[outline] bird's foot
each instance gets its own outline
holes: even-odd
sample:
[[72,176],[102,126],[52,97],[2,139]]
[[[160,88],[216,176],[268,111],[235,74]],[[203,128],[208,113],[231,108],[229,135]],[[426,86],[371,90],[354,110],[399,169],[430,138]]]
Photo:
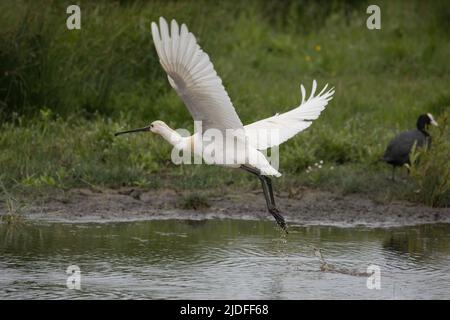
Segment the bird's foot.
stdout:
[[286,234],[288,234],[287,227],[287,225],[284,218],[280,213],[280,211],[274,206],[272,206],[268,208],[269,212],[272,214],[276,221],[279,226],[284,230]]

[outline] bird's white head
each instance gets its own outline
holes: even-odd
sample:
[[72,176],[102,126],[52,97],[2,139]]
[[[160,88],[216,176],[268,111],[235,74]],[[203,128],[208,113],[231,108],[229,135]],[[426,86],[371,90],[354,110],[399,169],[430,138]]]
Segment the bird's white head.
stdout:
[[135,129],[123,131],[115,133],[115,137],[122,134],[140,132],[150,131],[156,134],[160,135],[166,140],[173,145],[175,145],[180,141],[181,137],[176,131],[172,129],[164,122],[160,120],[156,120],[149,125],[147,126]]
[[173,130],[164,122],[160,120],[157,120],[153,122],[148,126],[150,131],[157,134],[162,135],[163,135],[168,132],[172,132]]
[[115,133],[115,137],[116,136],[128,133],[132,133],[150,131],[157,134],[162,135],[167,132],[172,131],[172,129],[164,122],[160,120],[156,120],[149,125],[144,127],[128,130]]

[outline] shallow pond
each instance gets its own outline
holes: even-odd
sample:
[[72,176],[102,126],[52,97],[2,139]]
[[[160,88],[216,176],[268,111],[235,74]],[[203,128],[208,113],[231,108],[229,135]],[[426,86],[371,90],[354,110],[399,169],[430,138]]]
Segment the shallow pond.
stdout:
[[[88,299],[92,298],[205,299],[298,299],[322,298],[333,299],[353,298],[357,299],[450,298],[450,225],[428,225],[387,229],[377,229],[360,227],[346,228],[319,226],[290,226],[290,234],[285,238],[271,221],[212,220],[202,221],[166,220],[162,221],[74,224],[54,223],[37,223],[14,226],[0,225],[0,299]],[[72,265],[80,267],[80,278],[73,274],[69,286],[80,284],[81,290],[67,288],[67,268]],[[374,266],[375,274],[365,274],[370,264]],[[323,260],[319,258],[314,248],[320,248]]]

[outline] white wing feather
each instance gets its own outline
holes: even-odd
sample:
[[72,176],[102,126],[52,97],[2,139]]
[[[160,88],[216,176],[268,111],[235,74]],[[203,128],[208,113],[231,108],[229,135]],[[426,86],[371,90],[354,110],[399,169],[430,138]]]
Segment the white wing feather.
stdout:
[[[276,146],[286,141],[307,128],[311,125],[313,120],[317,119],[327,104],[332,98],[334,92],[333,88],[325,92],[327,84],[318,95],[314,96],[317,86],[316,82],[314,79],[310,98],[305,102],[305,88],[301,85],[302,102],[300,106],[290,111],[267,118],[245,126],[245,130],[250,144],[259,150],[264,150],[271,147]],[[264,134],[254,134],[259,131]]]
[[168,75],[169,82],[181,98],[185,104],[195,121],[202,121],[202,131],[212,128],[221,130],[232,129],[243,129],[242,123],[238,116],[224,87],[220,78],[217,74],[207,54],[199,47],[193,34],[189,32],[185,24],[183,24],[180,29],[175,19],[171,21],[170,32],[169,36],[169,27],[165,19],[161,17],[159,20],[159,31],[157,24],[152,22],[151,27],[154,44],[162,66]]

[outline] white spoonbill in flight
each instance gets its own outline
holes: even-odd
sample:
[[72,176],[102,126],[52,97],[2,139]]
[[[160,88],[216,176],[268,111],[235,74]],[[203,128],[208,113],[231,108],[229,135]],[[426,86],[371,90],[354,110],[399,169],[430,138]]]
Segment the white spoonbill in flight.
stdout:
[[[268,210],[282,229],[287,232],[286,222],[276,206],[270,176],[277,176],[281,175],[269,162],[261,151],[277,146],[286,141],[310,126],[313,120],[317,119],[334,94],[334,88],[326,91],[327,85],[319,94],[315,95],[317,84],[314,79],[310,97],[305,101],[305,88],[301,85],[302,100],[300,105],[290,111],[267,118],[245,126],[241,122],[229,97],[207,54],[200,48],[194,36],[183,23],[180,28],[175,20],[171,21],[170,28],[165,19],[161,17],[158,25],[152,21],[151,27],[153,40],[161,65],[167,74],[169,83],[181,98],[191,114],[195,122],[195,133],[188,137],[183,137],[162,121],[158,120],[145,127],[116,133],[116,135],[133,132],[150,131],[160,135],[178,150],[192,150],[210,164],[210,159],[206,160],[204,154],[195,150],[194,145],[202,140],[206,131],[211,129],[225,133],[233,132],[238,144],[231,149],[226,146],[223,150],[223,155],[233,154],[231,162],[219,163],[225,166],[243,169],[257,176],[261,182]],[[262,139],[260,135],[249,134],[253,131],[265,131],[276,132],[277,139]],[[243,154],[246,156],[238,157],[243,161],[236,161],[236,157]]]

